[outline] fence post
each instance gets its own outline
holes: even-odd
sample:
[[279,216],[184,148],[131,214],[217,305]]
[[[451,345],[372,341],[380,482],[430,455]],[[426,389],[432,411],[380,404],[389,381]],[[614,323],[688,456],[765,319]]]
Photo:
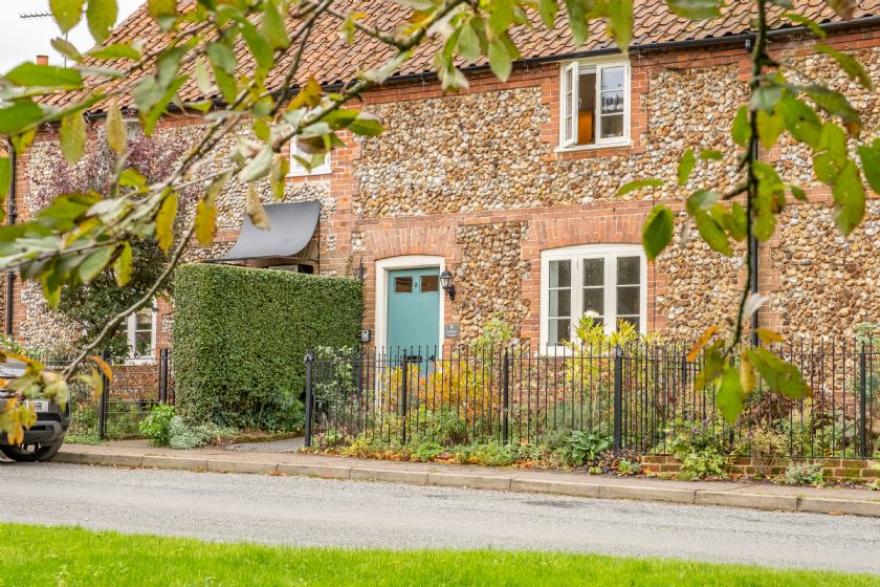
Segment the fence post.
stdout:
[[305,447],[312,447],[312,434],[313,406],[314,402],[312,384],[312,371],[315,358],[314,352],[310,350],[306,352],[304,359],[305,363],[305,429],[304,433],[305,437],[304,442]]
[[[106,435],[106,425],[108,401],[111,383],[102,370],[100,375],[102,384],[102,392],[99,399],[98,412],[98,439],[103,440]],[[102,356],[106,362],[109,358],[109,350],[103,350]]]
[[163,404],[167,403],[168,399],[168,355],[169,349],[165,348],[160,350],[159,361],[159,402]]
[[510,364],[509,349],[505,348],[504,355],[504,361],[502,367],[502,440],[503,444],[509,444],[509,410],[510,388]]
[[619,451],[622,447],[622,424],[623,420],[622,415],[622,384],[623,352],[620,345],[615,345],[614,352],[614,397],[613,448]]
[[401,409],[401,442],[403,446],[407,443],[407,414],[409,367],[410,357],[405,352],[402,363],[403,369],[402,377],[400,411]]
[[859,421],[860,419],[859,434],[860,458],[867,458],[871,455],[868,448],[867,399],[867,371],[865,347],[863,342],[859,357]]

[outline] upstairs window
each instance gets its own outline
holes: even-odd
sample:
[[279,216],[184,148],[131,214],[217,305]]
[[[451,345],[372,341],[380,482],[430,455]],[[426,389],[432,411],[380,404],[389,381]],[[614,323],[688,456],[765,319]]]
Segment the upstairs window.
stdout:
[[587,245],[544,251],[542,255],[542,272],[541,335],[542,347],[558,347],[570,340],[582,316],[588,314],[609,333],[616,331],[619,321],[631,322],[640,332],[645,332],[646,282],[646,262],[640,245]]
[[628,62],[594,63],[573,62],[564,66],[562,72],[561,97],[561,146],[566,148],[625,144],[629,142],[630,71]]

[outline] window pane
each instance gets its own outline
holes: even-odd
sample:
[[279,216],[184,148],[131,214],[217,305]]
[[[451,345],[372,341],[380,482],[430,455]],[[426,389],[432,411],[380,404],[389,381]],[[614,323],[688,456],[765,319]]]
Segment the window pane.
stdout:
[[153,314],[152,309],[147,308],[138,312],[136,315],[135,330],[139,332],[147,331],[148,332],[152,332],[153,320]]
[[579,94],[578,117],[578,135],[577,139],[578,144],[591,144],[595,142],[596,82],[596,75],[595,70],[589,70],[579,75]]
[[394,289],[395,293],[411,293],[413,289],[413,277],[395,277],[395,285]]
[[583,284],[585,286],[602,286],[604,283],[604,259],[598,258],[593,259],[583,259],[583,271],[584,275]]
[[602,138],[607,138],[622,137],[624,134],[624,118],[622,114],[619,115],[603,116],[601,120],[601,134]]
[[618,66],[616,67],[607,67],[602,69],[602,92],[612,90],[623,90],[624,86],[624,66]]
[[562,289],[558,290],[550,290],[550,298],[549,317],[569,317],[571,314],[571,289]]
[[590,312],[594,313],[600,317],[604,315],[604,288],[584,288],[584,303],[583,314]]
[[439,291],[439,277],[435,275],[425,275],[421,277],[421,289],[422,293],[427,292],[435,292]]
[[570,287],[571,283],[571,261],[565,260],[560,261],[550,261],[549,265],[550,277],[549,287],[553,288],[558,287]]
[[617,260],[617,285],[638,285],[640,282],[640,257],[619,257]]
[[142,357],[149,357],[152,353],[152,332],[137,332],[135,335],[135,347],[133,350],[133,357],[137,358]]
[[577,67],[573,64],[565,68],[563,78],[563,87],[562,91],[563,97],[562,104],[563,118],[563,144],[570,144],[575,141],[575,121],[574,121],[576,105],[574,104],[575,82],[574,77]]
[[570,319],[550,319],[548,326],[548,345],[556,345],[562,342],[568,341],[570,337]]
[[640,313],[639,302],[640,287],[636,286],[623,286],[617,288],[617,312],[618,316],[629,315],[637,315]]

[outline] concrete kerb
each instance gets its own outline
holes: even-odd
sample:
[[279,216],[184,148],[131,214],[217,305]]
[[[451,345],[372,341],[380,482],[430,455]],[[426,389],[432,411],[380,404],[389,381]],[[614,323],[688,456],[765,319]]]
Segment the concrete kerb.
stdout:
[[341,465],[293,463],[279,463],[267,461],[253,461],[212,456],[189,456],[114,454],[76,452],[59,452],[55,460],[62,463],[130,467],[254,474],[273,474],[367,481],[453,487],[525,493],[550,494],[602,499],[618,499],[744,508],[793,512],[802,512],[880,517],[880,500],[876,501],[763,493],[621,484],[617,479],[614,483],[604,482],[600,479],[576,480],[537,479],[514,475],[484,475],[455,472],[420,471],[397,469],[387,466]]

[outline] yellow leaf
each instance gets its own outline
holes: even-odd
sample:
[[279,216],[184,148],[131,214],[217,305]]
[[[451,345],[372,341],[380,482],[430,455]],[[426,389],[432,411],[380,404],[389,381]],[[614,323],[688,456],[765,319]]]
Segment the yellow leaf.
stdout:
[[754,368],[749,359],[747,353],[743,352],[741,356],[740,379],[740,383],[744,394],[748,395],[750,393],[756,388],[756,378]]
[[106,122],[107,144],[118,155],[123,154],[127,148],[127,135],[122,115],[117,102],[113,100],[108,107]]
[[295,110],[304,106],[315,107],[319,105],[322,93],[321,85],[311,76],[306,83],[296,96],[291,101],[287,110]]
[[247,191],[245,210],[255,227],[264,230],[270,229],[268,217],[259,195],[256,190],[254,184],[250,184]]
[[101,370],[108,381],[112,382],[113,378],[113,374],[111,366],[99,355],[90,355],[89,357]]
[[718,328],[716,325],[712,325],[703,332],[691,349],[687,357],[687,362],[694,362],[711,338],[718,332]]
[[132,271],[133,253],[130,244],[126,242],[123,246],[113,265],[113,270],[116,282],[119,287],[123,287],[129,283],[131,279]]
[[766,344],[770,344],[780,342],[784,340],[782,335],[775,331],[764,327],[756,328],[755,332],[760,340]]
[[207,198],[199,201],[197,205],[195,221],[195,232],[198,243],[204,247],[210,247],[213,243],[216,232],[217,209],[213,202]]
[[178,195],[174,192],[170,192],[166,196],[157,214],[155,223],[156,237],[159,246],[162,251],[167,253],[173,244],[174,236],[174,223],[176,218],[178,206]]

